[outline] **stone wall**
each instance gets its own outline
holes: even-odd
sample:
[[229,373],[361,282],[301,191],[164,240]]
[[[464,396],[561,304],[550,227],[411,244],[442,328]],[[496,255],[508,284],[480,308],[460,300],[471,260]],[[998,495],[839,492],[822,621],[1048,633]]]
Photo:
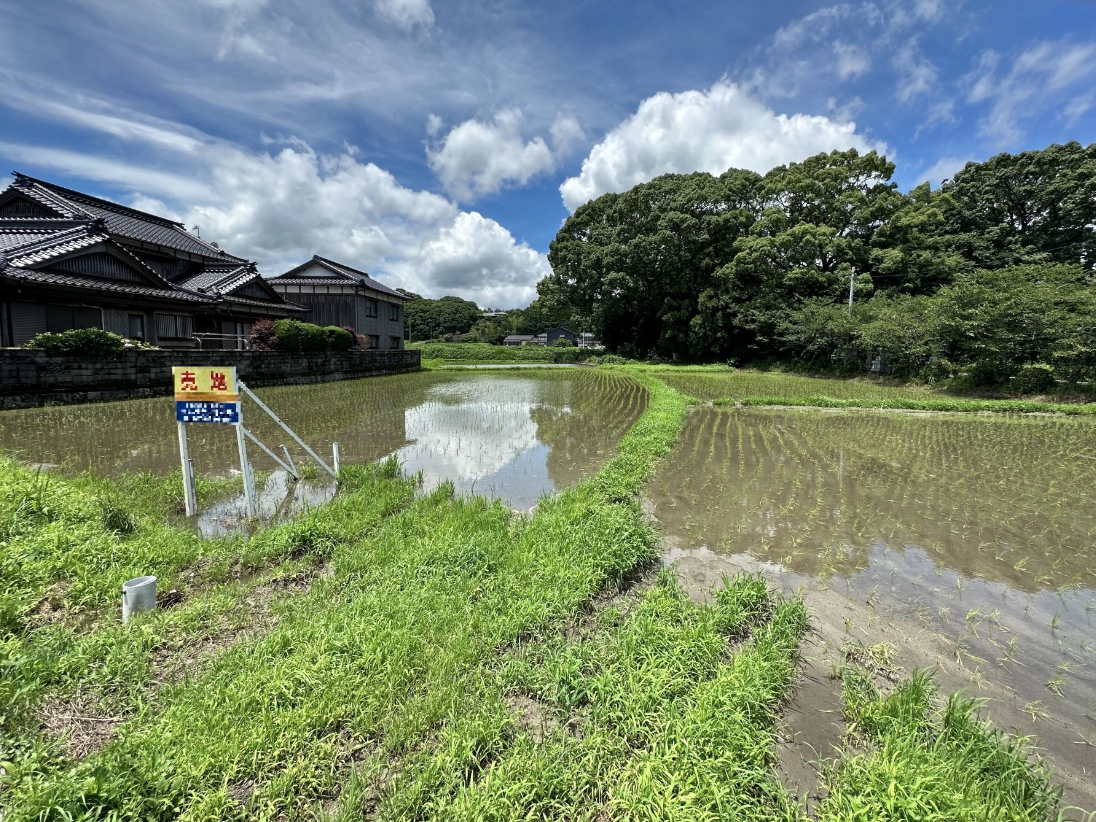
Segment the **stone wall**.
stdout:
[[236,366],[238,377],[252,387],[330,381],[419,370],[421,353],[417,350],[374,350],[304,354],[257,351],[223,351],[163,350],[129,351],[110,357],[50,356],[39,350],[0,348],[0,408],[19,408],[53,404],[80,403],[171,394],[172,388],[172,366]]

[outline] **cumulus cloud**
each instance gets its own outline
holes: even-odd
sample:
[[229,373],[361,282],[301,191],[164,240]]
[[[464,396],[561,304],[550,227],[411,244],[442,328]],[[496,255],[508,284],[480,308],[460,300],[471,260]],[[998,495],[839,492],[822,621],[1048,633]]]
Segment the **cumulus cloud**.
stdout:
[[570,211],[606,192],[619,192],[663,174],[705,171],[717,175],[734,166],[759,172],[824,151],[853,148],[864,151],[886,147],[871,143],[857,132],[854,122],[842,122],[823,116],[779,115],[735,84],[723,80],[706,91],[693,90],[675,94],[662,92],[644,100],[634,114],[609,132],[591,151],[583,163],[579,174],[566,180],[560,188],[564,203]]
[[[497,192],[506,184],[523,185],[536,175],[554,168],[558,157],[541,136],[525,141],[522,134],[522,113],[516,109],[504,109],[496,114],[491,121],[468,120],[453,128],[436,147],[427,147],[428,163],[447,190],[456,198],[467,201],[484,194]],[[554,141],[571,143],[582,130],[572,117],[556,120],[552,131]]]
[[998,74],[1002,56],[992,51],[982,53],[975,69],[967,79],[969,89],[967,95],[968,102],[975,103],[987,102],[991,104],[990,110],[981,123],[982,133],[1001,144],[1017,143],[1023,136],[1022,120],[1045,113],[1048,108],[1061,105],[1066,117],[1078,98],[1069,94],[1070,90],[1090,83],[1096,68],[1096,43],[1075,43],[1063,40],[1038,43],[1020,54],[1006,73]]
[[518,243],[502,225],[475,212],[463,212],[449,200],[437,194],[404,188],[391,174],[372,163],[364,163],[349,155],[322,156],[304,144],[287,145],[275,154],[253,154],[234,149],[217,150],[210,176],[218,202],[191,206],[185,213],[187,223],[203,225],[203,236],[218,239],[224,248],[259,261],[267,273],[281,272],[317,252],[389,278],[389,282],[429,296],[456,294],[483,304],[508,306],[525,305],[535,294],[535,282],[547,273],[546,257],[523,243]]
[[435,19],[433,10],[428,0],[377,0],[375,7],[378,14],[387,21],[403,29],[410,29],[417,25],[428,27],[432,26]]

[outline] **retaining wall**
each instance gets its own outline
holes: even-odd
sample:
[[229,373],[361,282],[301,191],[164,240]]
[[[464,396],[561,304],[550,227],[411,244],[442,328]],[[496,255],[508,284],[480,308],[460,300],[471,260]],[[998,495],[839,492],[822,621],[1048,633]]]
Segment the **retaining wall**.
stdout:
[[51,356],[40,350],[0,348],[0,408],[9,409],[55,404],[92,402],[170,394],[172,390],[172,367],[185,365],[202,366],[236,366],[238,377],[253,387],[331,381],[418,370],[421,366],[419,350],[373,350],[300,354],[259,351],[214,351],[168,350],[127,351],[110,357]]

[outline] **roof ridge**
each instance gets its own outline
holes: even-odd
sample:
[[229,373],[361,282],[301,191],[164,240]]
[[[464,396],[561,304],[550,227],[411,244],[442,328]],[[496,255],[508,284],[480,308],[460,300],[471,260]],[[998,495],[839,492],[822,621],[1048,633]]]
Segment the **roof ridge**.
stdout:
[[109,235],[102,221],[96,220],[82,225],[49,233],[47,236],[29,241],[9,248],[5,250],[5,255],[9,261],[51,248],[51,247],[83,237],[107,240]]
[[13,172],[17,184],[23,181],[28,181],[43,188],[48,192],[64,199],[72,198],[78,203],[82,201],[110,210],[169,226],[182,228],[185,232],[184,224],[180,222],[146,212],[108,200],[25,175],[18,172]]

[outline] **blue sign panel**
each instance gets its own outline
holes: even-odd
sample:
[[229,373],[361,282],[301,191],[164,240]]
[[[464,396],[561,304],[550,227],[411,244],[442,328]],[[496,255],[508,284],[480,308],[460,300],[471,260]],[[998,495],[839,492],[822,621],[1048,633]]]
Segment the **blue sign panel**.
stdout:
[[193,401],[176,401],[176,408],[177,421],[187,423],[208,423],[239,424],[239,404],[235,402]]

